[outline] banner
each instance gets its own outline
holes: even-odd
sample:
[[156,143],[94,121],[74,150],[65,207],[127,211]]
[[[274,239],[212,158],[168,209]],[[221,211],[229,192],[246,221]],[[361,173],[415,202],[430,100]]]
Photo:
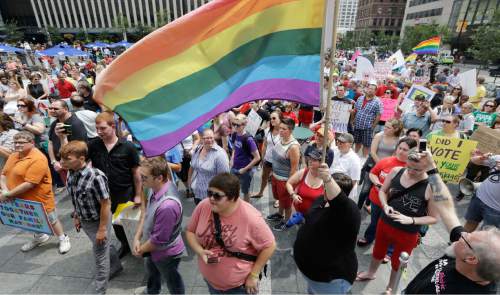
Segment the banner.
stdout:
[[396,69],[404,66],[405,64],[405,58],[400,48],[398,51],[394,53],[391,57],[388,58],[388,60],[392,65],[392,69]]
[[358,57],[357,58],[357,62],[356,69],[355,78],[360,81],[369,81],[373,79],[374,79],[374,75],[375,71],[373,66],[369,59],[365,58],[367,57],[360,56]]
[[500,130],[490,128],[483,126],[479,126],[477,130],[473,133],[470,139],[478,142],[478,148],[480,152],[485,153],[492,153],[496,155],[500,154]]
[[381,97],[380,100],[382,103],[383,107],[383,111],[380,118],[381,121],[387,121],[393,118],[395,114],[395,110],[398,100],[384,97]]
[[350,112],[349,112],[352,108],[352,104],[339,101],[331,101],[331,115],[330,117],[332,129],[334,132],[343,133],[348,133],[347,128],[349,121],[350,116]]
[[388,76],[392,74],[392,69],[393,67],[391,63],[389,62],[375,62],[374,67],[374,73],[375,79],[380,80],[384,80],[388,78]]
[[259,116],[257,112],[256,112],[252,109],[248,115],[247,120],[247,124],[245,128],[245,131],[252,136],[255,137],[255,135],[259,128],[262,122],[262,118]]
[[460,85],[462,86],[462,94],[470,96],[475,96],[477,88],[476,83],[476,78],[477,72],[476,74],[476,69],[473,69],[466,72],[462,73],[461,72],[458,76]]
[[42,203],[38,202],[15,198],[13,201],[5,202],[0,203],[0,219],[2,224],[19,228],[24,230],[52,235],[53,231]]
[[455,138],[451,138],[433,135],[428,143],[429,148],[443,181],[451,183],[458,183],[464,172],[470,160],[472,152],[473,152],[477,145],[477,141]]

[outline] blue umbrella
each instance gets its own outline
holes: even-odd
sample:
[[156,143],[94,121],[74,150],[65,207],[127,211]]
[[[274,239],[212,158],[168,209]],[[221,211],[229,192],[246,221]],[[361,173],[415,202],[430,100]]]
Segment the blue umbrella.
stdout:
[[38,55],[55,56],[85,56],[85,57],[89,56],[89,54],[85,52],[75,48],[65,45],[58,45],[51,48],[41,51],[37,53]]
[[85,47],[90,48],[96,47],[101,48],[105,48],[110,46],[110,44],[104,42],[98,41],[94,41],[96,42],[90,43],[85,45]]
[[25,51],[22,49],[14,47],[4,44],[0,44],[0,53],[22,53]]
[[128,48],[134,44],[135,43],[131,43],[126,41],[119,41],[121,42],[114,43],[109,45],[110,48],[121,47],[123,47]]

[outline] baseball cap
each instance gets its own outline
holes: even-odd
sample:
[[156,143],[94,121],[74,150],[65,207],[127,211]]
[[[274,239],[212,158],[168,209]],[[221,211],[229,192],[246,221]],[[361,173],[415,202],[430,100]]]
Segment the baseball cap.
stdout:
[[308,152],[308,154],[306,156],[315,160],[321,160],[323,154],[321,150],[317,148],[315,148]]
[[348,133],[343,133],[338,135],[337,135],[336,139],[339,141],[344,142],[354,143],[354,139],[352,135]]

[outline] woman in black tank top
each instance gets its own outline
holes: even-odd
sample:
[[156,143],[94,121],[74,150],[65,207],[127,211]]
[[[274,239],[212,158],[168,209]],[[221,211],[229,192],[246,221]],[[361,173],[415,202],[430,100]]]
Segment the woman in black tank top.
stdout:
[[399,259],[400,255],[403,251],[411,254],[412,251],[418,244],[420,225],[433,224],[437,222],[437,213],[433,210],[429,210],[429,204],[428,200],[431,195],[430,187],[428,190],[428,184],[425,163],[421,163],[410,156],[407,164],[407,168],[402,168],[398,167],[393,169],[380,190],[379,195],[384,211],[378,223],[372,260],[368,271],[358,273],[357,280],[361,281],[374,279],[376,272],[390,245],[394,246],[394,250],[391,260],[392,271],[386,290],[389,293],[393,290],[395,283],[397,271],[399,267]]
[[35,72],[30,75],[30,79],[31,83],[28,85],[27,90],[27,94],[33,98],[34,99],[45,99],[48,95],[48,93],[40,82],[41,78],[40,74],[36,72]]

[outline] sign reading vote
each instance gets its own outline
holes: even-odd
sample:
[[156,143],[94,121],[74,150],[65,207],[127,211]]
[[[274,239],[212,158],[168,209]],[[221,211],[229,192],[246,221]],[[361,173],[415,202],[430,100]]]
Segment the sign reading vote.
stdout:
[[430,150],[440,175],[441,175],[443,181],[453,183],[458,183],[466,168],[470,160],[472,151],[476,148],[477,142],[470,140],[455,138],[451,138],[440,136],[432,136],[429,142]]
[[20,199],[15,199],[12,201],[0,203],[0,219],[3,224],[34,232],[43,233],[52,235],[53,233],[52,228],[49,222],[44,208],[42,203],[38,202]]

